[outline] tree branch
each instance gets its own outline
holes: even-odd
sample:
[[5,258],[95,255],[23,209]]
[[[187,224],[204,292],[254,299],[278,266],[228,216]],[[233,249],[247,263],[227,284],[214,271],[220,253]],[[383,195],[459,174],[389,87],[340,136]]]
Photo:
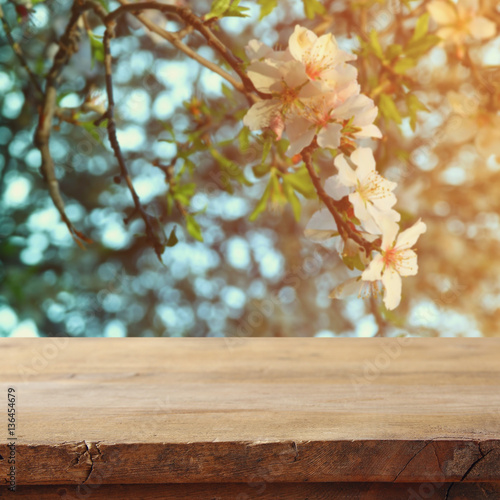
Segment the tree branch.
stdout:
[[[248,91],[241,82],[239,82],[231,75],[214,63],[206,59],[181,41],[181,37],[179,34],[170,32],[161,28],[148,19],[142,14],[134,11],[130,12],[145,26],[151,31],[157,34],[169,42],[175,47],[183,52],[188,56],[219,75],[227,81],[238,91],[246,95],[251,105],[258,100],[253,94],[249,94]],[[126,2],[126,0],[117,0],[124,6],[132,5]]]
[[49,143],[52,124],[56,108],[57,88],[59,81],[60,74],[69,61],[72,55],[78,50],[79,38],[77,23],[84,7],[76,0],[72,5],[71,16],[65,31],[58,43],[59,48],[46,78],[46,86],[38,123],[34,137],[34,144],[41,152],[41,171],[48,185],[48,191],[64,223],[77,243],[82,247],[80,240],[87,242],[92,242],[74,228],[65,211],[65,205],[61,195],[58,181],[55,174],[55,168],[49,147]]
[[43,97],[44,93],[35,75],[30,68],[25,58],[20,46],[14,39],[11,32],[10,27],[7,22],[5,18],[3,10],[0,4],[0,19],[4,29],[6,36],[11,47],[23,67],[26,71],[33,85],[40,95]]
[[114,36],[114,30],[115,24],[112,17],[106,20],[106,28],[103,39],[105,72],[106,90],[108,98],[108,105],[107,110],[103,118],[107,120],[107,127],[109,140],[119,165],[121,176],[124,180],[132,196],[136,212],[138,213],[145,223],[146,237],[152,245],[159,260],[162,261],[161,256],[164,250],[164,245],[153,228],[152,218],[144,209],[136,192],[131,179],[117,138],[114,116],[114,98],[112,76],[112,59],[110,51],[110,41]]
[[193,13],[190,8],[173,5],[167,5],[156,2],[139,2],[131,4],[122,2],[121,7],[109,13],[106,18],[106,23],[110,22],[126,12],[137,12],[148,9],[161,11],[162,13],[174,15],[203,35],[209,46],[213,47],[220,54],[239,76],[245,89],[249,92],[253,92],[263,99],[272,97],[257,90],[250,79],[246,74],[241,67],[241,61],[237,59],[229,49],[217,38],[204,21]]
[[372,243],[365,240],[356,232],[351,229],[348,223],[344,221],[342,216],[337,207],[336,201],[327,194],[322,185],[319,177],[316,172],[312,163],[312,153],[316,147],[315,140],[311,145],[304,149],[301,154],[311,179],[318,195],[332,215],[336,223],[339,233],[344,240],[348,238],[351,239],[364,249],[366,255],[369,255],[374,248]]

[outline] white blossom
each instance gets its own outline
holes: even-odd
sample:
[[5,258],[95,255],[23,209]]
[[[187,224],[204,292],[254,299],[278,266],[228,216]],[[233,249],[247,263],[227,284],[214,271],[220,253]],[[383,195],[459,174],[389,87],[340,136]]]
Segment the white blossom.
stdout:
[[387,218],[395,222],[400,219],[399,213],[392,209],[396,202],[396,197],[393,192],[397,184],[384,178],[377,172],[372,150],[368,148],[358,148],[351,154],[350,159],[353,164],[357,166],[355,170],[351,168],[343,155],[337,156],[334,163],[339,173],[336,179],[332,181],[334,198],[339,200],[339,195],[344,195],[346,187],[350,192],[348,197],[354,208],[354,215],[358,218],[369,233],[380,234],[380,222],[382,218]]
[[429,13],[434,20],[440,27],[436,34],[447,41],[460,45],[470,36],[477,40],[483,40],[491,38],[496,35],[496,26],[494,22],[482,16],[477,16],[478,8],[478,4],[477,0],[460,0],[455,4],[451,2],[443,0],[433,0],[427,6]]
[[426,225],[419,219],[414,225],[400,233],[396,238],[399,228],[398,224],[386,219],[382,224],[383,230],[381,247],[382,253],[377,252],[367,268],[362,272],[362,279],[365,281],[374,281],[381,280],[384,287],[384,303],[387,309],[391,310],[395,308],[399,305],[401,298],[402,281],[401,277],[409,276],[417,274],[418,269],[417,258],[415,251],[411,249],[416,242],[420,235],[426,231]]
[[455,143],[464,143],[474,139],[474,144],[478,152],[484,159],[488,159],[493,154],[500,160],[500,115],[486,111],[480,107],[481,101],[478,99],[470,98],[457,92],[451,91],[447,95],[448,100],[455,115],[449,122],[446,128],[446,135],[449,140]]

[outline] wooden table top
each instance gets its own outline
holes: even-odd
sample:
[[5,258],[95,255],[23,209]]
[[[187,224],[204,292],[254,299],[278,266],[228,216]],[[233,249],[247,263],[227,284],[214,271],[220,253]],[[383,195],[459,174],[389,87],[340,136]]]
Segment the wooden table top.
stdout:
[[[129,339],[1,339],[0,389],[4,406],[0,419],[0,456],[8,455],[7,418],[7,387],[16,390],[17,484],[120,484],[225,482],[256,481],[385,481],[408,482],[431,481],[500,481],[500,339],[238,339]],[[6,459],[0,460],[0,474],[5,478],[8,468]]]

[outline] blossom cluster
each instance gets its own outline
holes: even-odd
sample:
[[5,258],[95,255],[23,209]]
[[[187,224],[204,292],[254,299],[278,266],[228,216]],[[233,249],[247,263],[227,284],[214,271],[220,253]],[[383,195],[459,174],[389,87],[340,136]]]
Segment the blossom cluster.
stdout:
[[393,208],[397,201],[394,192],[397,184],[382,177],[377,171],[373,151],[369,148],[358,148],[348,158],[342,154],[336,157],[334,163],[339,173],[327,179],[325,183],[325,190],[330,197],[340,202],[347,199],[349,203],[346,215],[354,232],[361,235],[364,240],[377,244],[377,250],[367,255],[364,250],[348,236],[340,237],[340,232],[333,216],[328,209],[323,209],[315,213],[306,227],[306,235],[312,239],[318,241],[334,238],[338,239],[337,249],[342,257],[358,256],[360,264],[364,269],[361,275],[351,279],[336,288],[330,296],[334,298],[342,298],[349,294],[356,293],[362,295],[378,292],[380,281],[384,289],[384,304],[389,311],[395,308],[401,303],[402,277],[418,274],[417,254],[412,248],[420,235],[426,231],[426,225],[420,220],[404,231],[399,232],[400,214]]
[[479,8],[479,4],[478,0],[458,0],[457,4],[444,0],[432,0],[427,6],[427,10],[439,27],[437,35],[443,39],[445,43],[451,43],[460,47],[468,37],[477,40],[485,40],[493,37],[496,33],[496,26],[494,22],[485,17],[478,14]]
[[356,68],[350,64],[357,57],[340,49],[333,35],[327,34],[318,37],[315,33],[300,26],[296,26],[286,50],[277,51],[256,40],[251,41],[246,51],[251,62],[247,69],[247,74],[257,90],[271,97],[254,104],[244,118],[244,124],[254,131],[268,128],[274,131],[278,140],[286,130],[290,143],[287,154],[293,156],[309,146],[316,136],[318,147],[336,149],[343,145],[353,145],[356,138],[365,137],[381,138],[381,132],[373,123],[377,115],[377,109],[371,99],[360,93]]
[[[333,201],[335,209],[330,206],[315,213],[306,228],[306,236],[319,242],[336,237],[338,242],[337,249],[343,258],[356,258],[362,274],[337,287],[331,296],[339,299],[349,293],[378,290],[379,282],[385,287],[384,302],[387,309],[393,309],[399,305],[401,299],[402,277],[416,274],[418,269],[416,253],[412,248],[421,234],[427,230],[425,224],[420,220],[406,230],[399,232],[400,214],[393,208],[397,201],[394,192],[397,184],[382,177],[377,171],[372,149],[365,147],[357,147],[356,140],[363,137],[379,138],[383,135],[374,123],[378,110],[370,98],[360,93],[356,68],[348,63],[356,57],[340,49],[333,35],[327,34],[319,37],[312,31],[296,25],[286,50],[276,51],[254,39],[246,48],[250,62],[247,72],[256,89],[270,97],[254,104],[244,118],[244,123],[252,130],[271,129],[279,140],[285,131],[290,142],[287,155],[296,155],[315,142],[318,147],[338,150],[334,162],[338,173],[325,181],[324,191]],[[360,239],[370,244],[371,251],[359,245]],[[337,227],[336,218],[345,225],[341,228]]]

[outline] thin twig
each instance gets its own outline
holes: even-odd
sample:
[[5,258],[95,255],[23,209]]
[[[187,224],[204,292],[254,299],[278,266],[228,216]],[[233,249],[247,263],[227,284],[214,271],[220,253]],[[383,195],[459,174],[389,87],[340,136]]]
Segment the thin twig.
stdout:
[[0,4],[0,19],[2,24],[9,43],[12,49],[16,55],[21,64],[26,71],[33,85],[42,97],[44,93],[41,86],[32,70],[31,70],[19,44],[14,39],[11,32],[10,27],[7,22],[5,18],[3,10]]
[[271,96],[257,90],[250,79],[241,67],[241,61],[236,58],[233,54],[214,34],[204,21],[193,13],[190,8],[171,5],[160,4],[157,2],[139,2],[131,4],[121,2],[121,7],[109,13],[106,18],[106,23],[115,19],[126,12],[137,12],[148,9],[161,11],[163,13],[177,16],[204,36],[209,46],[214,47],[239,76],[244,86],[247,91],[256,93],[260,98],[270,98]]
[[48,191],[62,219],[76,242],[81,246],[79,239],[87,242],[91,241],[78,231],[74,227],[66,214],[64,202],[61,195],[58,181],[55,174],[55,166],[49,148],[50,135],[56,107],[57,88],[59,81],[60,74],[69,61],[72,55],[78,50],[79,36],[77,25],[83,8],[77,0],[72,7],[71,16],[65,31],[59,42],[59,49],[55,56],[52,66],[47,75],[45,92],[37,126],[34,137],[34,144],[41,152],[41,171],[48,185]]
[[[173,33],[163,29],[158,26],[141,13],[132,11],[132,13],[143,25],[169,42],[175,47],[187,55],[212,71],[218,74],[232,85],[238,91],[246,95],[250,102],[252,104],[258,100],[254,94],[250,94],[240,81],[239,83],[232,75],[228,73],[216,64],[206,59],[181,41],[181,37],[177,33]],[[125,0],[118,0],[123,6],[128,5]]]
[[[166,180],[171,190],[174,190],[175,184],[174,174],[173,173],[175,165],[178,159],[178,156],[175,156],[172,160],[169,165],[164,165],[158,160],[154,161],[152,164],[161,170],[165,173]],[[186,217],[187,211],[183,204],[177,199],[173,197],[176,207],[183,217]]]
[[108,106],[104,118],[107,119],[107,127],[109,140],[119,165],[121,176],[124,180],[132,196],[136,212],[138,213],[145,223],[146,237],[151,243],[159,260],[162,260],[161,256],[165,247],[154,230],[152,223],[152,218],[145,210],[134,187],[119,144],[116,132],[116,126],[114,118],[114,109],[115,103],[114,99],[112,75],[112,59],[110,49],[110,41],[114,36],[114,30],[115,24],[112,17],[111,20],[106,20],[106,28],[103,39],[104,54],[105,76],[106,88],[108,100]]

